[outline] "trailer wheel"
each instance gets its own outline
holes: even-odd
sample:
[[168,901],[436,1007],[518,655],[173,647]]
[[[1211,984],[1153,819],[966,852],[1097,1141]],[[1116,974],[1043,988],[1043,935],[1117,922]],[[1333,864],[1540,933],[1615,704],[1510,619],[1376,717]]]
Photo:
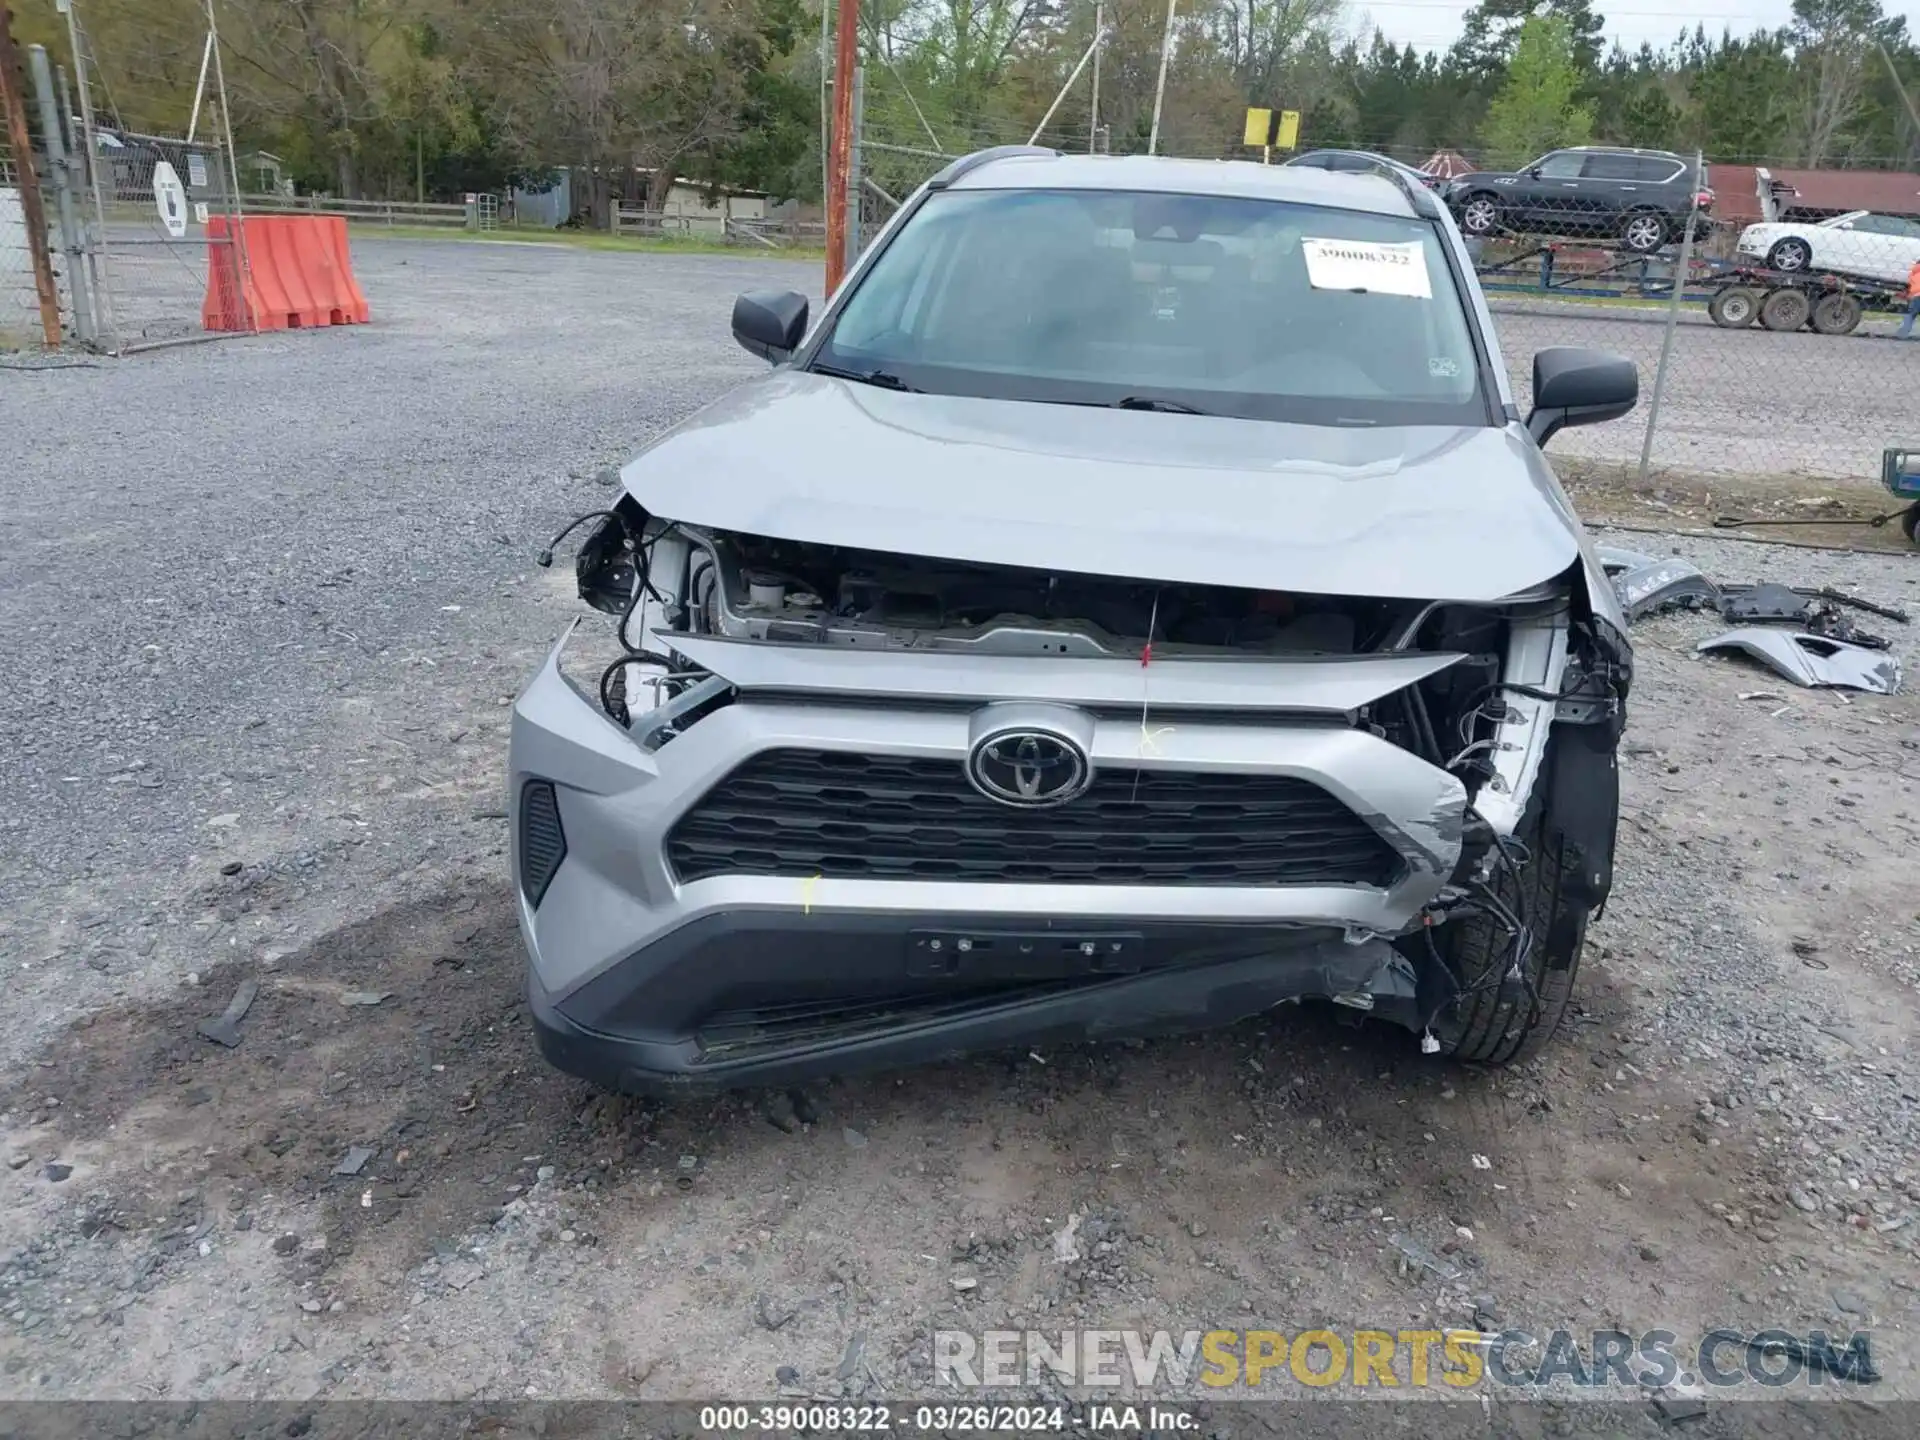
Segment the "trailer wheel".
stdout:
[[1760,310],[1760,296],[1758,291],[1746,286],[1731,286],[1716,293],[1708,303],[1708,314],[1715,324],[1724,328],[1747,328],[1753,324]]
[[1769,331],[1784,332],[1797,331],[1807,324],[1811,310],[1811,303],[1805,292],[1793,287],[1783,287],[1769,292],[1760,304],[1760,324]]
[[1854,332],[1862,317],[1863,307],[1858,298],[1846,292],[1834,292],[1822,297],[1812,308],[1811,323],[1814,330],[1822,335],[1845,335]]

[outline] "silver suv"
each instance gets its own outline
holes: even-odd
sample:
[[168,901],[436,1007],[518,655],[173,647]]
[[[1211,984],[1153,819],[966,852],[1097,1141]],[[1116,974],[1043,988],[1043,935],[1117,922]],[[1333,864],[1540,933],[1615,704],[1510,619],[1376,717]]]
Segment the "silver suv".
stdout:
[[1609,893],[1618,793],[1614,759],[1631,672],[1623,615],[1540,446],[1560,427],[1621,416],[1638,398],[1630,362],[1574,349],[1535,357],[1532,414],[1521,416],[1458,230],[1437,198],[1403,179],[1235,163],[1073,156],[1019,147],[958,160],[903,206],[810,328],[805,297],[756,292],[735,303],[734,335],[774,368],[656,439],[621,472],[624,494],[583,543],[576,566],[583,599],[617,618],[618,655],[572,681],[565,636],[515,704],[511,745],[512,859],[539,1043],[556,1066],[622,1090],[781,1083],[975,1050],[1217,1025],[1308,998],[1397,1021],[1434,1053],[1505,1063],[1550,1036],[1567,1001],[1589,917]]

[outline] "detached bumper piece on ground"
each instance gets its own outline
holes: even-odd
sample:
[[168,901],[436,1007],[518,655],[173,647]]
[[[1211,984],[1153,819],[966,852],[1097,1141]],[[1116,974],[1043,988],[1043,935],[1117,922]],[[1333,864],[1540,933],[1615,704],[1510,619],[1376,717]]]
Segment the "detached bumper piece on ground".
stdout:
[[[1671,609],[1713,609],[1744,626],[1699,643],[1697,652],[1732,651],[1749,655],[1796,684],[1807,687],[1839,687],[1893,695],[1899,688],[1902,673],[1886,639],[1860,630],[1845,611],[1854,608],[1906,623],[1906,612],[1833,591],[1806,590],[1770,583],[1718,586],[1688,561],[1675,557],[1661,558],[1609,547],[1598,547],[1596,552],[1630,621]],[[1768,625],[1792,626],[1798,629],[1769,629]]]

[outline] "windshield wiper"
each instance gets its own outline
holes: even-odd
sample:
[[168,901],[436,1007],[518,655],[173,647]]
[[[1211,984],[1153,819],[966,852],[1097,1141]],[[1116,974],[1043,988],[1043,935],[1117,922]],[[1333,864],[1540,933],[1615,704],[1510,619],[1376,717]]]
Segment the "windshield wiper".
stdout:
[[878,369],[867,371],[857,371],[822,365],[816,365],[811,368],[816,373],[873,385],[882,388],[910,393],[921,393],[917,388],[909,384],[893,373]]
[[1113,408],[1193,415],[1203,415],[1207,412],[1179,401],[1151,396],[1126,396],[1113,403]]

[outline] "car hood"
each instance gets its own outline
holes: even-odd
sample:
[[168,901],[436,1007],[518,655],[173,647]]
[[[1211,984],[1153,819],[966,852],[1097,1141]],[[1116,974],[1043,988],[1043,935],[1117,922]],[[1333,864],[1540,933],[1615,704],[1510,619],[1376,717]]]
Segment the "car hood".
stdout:
[[1484,601],[1516,593],[1566,570],[1580,557],[1578,522],[1539,452],[1520,427],[1342,428],[900,392],[784,369],[734,391],[661,436],[621,471],[626,490],[648,513],[692,524],[783,539],[973,562],[1183,583],[1368,596]]

